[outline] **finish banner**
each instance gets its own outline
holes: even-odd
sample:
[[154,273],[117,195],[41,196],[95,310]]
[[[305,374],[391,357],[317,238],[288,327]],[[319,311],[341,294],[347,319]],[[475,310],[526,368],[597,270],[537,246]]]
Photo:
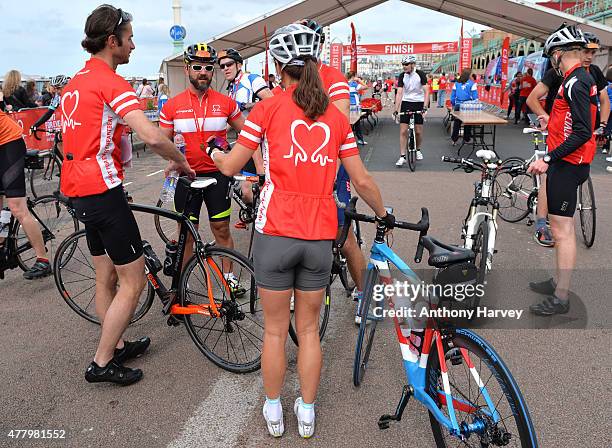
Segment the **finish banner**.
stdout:
[[340,43],[332,43],[330,46],[330,66],[342,72],[342,67],[343,45]]
[[[458,43],[456,42],[440,42],[418,43],[402,43],[380,44],[371,44],[357,45],[357,55],[361,56],[382,55],[426,54],[449,53],[458,53]],[[344,54],[350,54],[351,45],[344,45]]]

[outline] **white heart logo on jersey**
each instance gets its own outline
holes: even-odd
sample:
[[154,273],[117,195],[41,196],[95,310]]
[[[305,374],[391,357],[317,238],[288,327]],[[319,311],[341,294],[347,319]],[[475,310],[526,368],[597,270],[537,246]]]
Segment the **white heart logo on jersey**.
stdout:
[[[64,133],[67,127],[69,127],[74,130],[76,126],[81,125],[81,123],[75,122],[72,118],[78,106],[79,102],[79,91],[75,90],[74,92],[67,92],[62,95],[61,103],[62,107],[63,123],[62,123]],[[70,113],[67,112],[71,105]]]
[[[298,161],[305,162],[308,160],[308,154],[302,145],[296,140],[296,129],[300,126],[305,126],[309,136],[312,130],[318,127],[322,129],[325,134],[322,142],[310,156],[310,161],[313,163],[318,163],[322,166],[325,166],[329,162],[334,162],[327,155],[323,156],[319,154],[324,147],[329,143],[331,132],[328,125],[320,122],[316,122],[309,126],[304,120],[293,120],[291,127],[291,132],[292,144],[289,154],[282,156],[285,158],[294,158],[294,162],[297,167]],[[300,151],[298,152],[294,149],[296,148]]]

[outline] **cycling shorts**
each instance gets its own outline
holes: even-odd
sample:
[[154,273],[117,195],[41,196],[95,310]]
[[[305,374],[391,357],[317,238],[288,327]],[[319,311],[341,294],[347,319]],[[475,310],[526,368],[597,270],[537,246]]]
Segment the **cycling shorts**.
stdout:
[[26,145],[22,138],[18,138],[0,146],[0,190],[4,191],[3,195],[9,198],[20,198],[26,196],[25,174],[24,171],[25,167]]
[[107,254],[115,265],[124,265],[139,259],[143,254],[142,240],[137,223],[128,203],[122,185],[102,193],[89,196],[71,198],[78,220],[85,224],[86,236],[88,247],[92,256],[100,256]]
[[208,217],[210,222],[219,221],[226,221],[230,219],[231,211],[231,196],[228,195],[228,190],[230,178],[219,172],[211,172],[209,173],[198,173],[197,178],[213,178],[217,180],[217,184],[206,189],[202,193],[197,195],[192,198],[189,204],[185,204],[188,189],[177,188],[174,201],[176,211],[181,212],[188,216],[192,223],[198,224],[203,201],[207,207]]
[[[350,179],[347,172],[341,167],[338,173],[335,185],[336,187],[336,193],[339,201],[347,205],[349,204],[351,197]],[[344,209],[340,208],[337,208],[338,226],[341,227],[344,225]]]
[[[423,110],[424,106],[424,102],[414,102],[402,101],[401,108],[400,112],[415,111],[419,112]],[[422,125],[424,121],[422,113],[415,114],[415,124]],[[410,115],[400,115],[400,123],[409,124],[410,119]]]
[[282,291],[290,289],[295,289],[303,291],[316,291],[325,288],[329,283],[332,265],[332,240],[307,240],[278,236],[266,235],[255,231],[253,246],[255,278],[259,287],[277,291]]
[[588,179],[590,172],[590,165],[586,164],[576,165],[563,160],[560,160],[551,164],[547,171],[546,189],[549,214],[560,216],[571,217],[574,215],[577,203],[577,190],[580,185]]

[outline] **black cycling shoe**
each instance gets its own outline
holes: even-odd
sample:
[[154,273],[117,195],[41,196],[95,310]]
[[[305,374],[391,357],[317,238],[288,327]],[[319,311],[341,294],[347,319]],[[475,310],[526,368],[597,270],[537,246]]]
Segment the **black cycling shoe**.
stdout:
[[122,364],[129,360],[137,358],[143,355],[149,346],[151,342],[150,337],[144,337],[132,342],[128,341],[124,341],[125,346],[121,349],[115,349],[114,354],[114,359],[120,364]]
[[557,314],[565,314],[569,311],[570,307],[569,300],[562,300],[553,295],[547,297],[541,302],[530,306],[530,311],[534,314],[540,316],[551,316]]
[[551,278],[542,282],[529,282],[529,288],[536,293],[545,295],[550,296],[554,295],[556,287],[556,285],[553,278]]
[[90,364],[85,373],[85,379],[90,383],[109,382],[125,386],[135,383],[142,379],[144,373],[139,369],[134,369],[120,365],[114,358],[104,367],[99,367],[94,361]]
[[29,270],[24,272],[23,276],[25,279],[30,280],[45,277],[51,275],[52,272],[50,264],[48,261],[42,261],[38,260]]

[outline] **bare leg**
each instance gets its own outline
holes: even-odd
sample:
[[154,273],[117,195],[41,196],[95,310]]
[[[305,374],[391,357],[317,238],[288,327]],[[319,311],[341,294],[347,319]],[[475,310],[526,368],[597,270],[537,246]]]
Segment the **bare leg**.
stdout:
[[[349,231],[344,245],[341,250],[342,254],[346,257],[348,269],[353,280],[354,281],[358,291],[363,291],[363,274],[367,266],[365,258],[357,242],[355,235],[352,231]],[[342,228],[339,228],[337,237],[339,237],[342,232]]]
[[266,396],[271,399],[275,399],[279,397],[284,382],[286,370],[286,361],[285,346],[288,332],[290,317],[290,311],[289,304],[292,290],[280,291],[274,291],[261,288],[257,288],[260,294],[264,316],[264,337],[261,362],[261,366],[264,388]]
[[406,150],[408,138],[408,131],[409,127],[408,124],[404,123],[400,123],[400,155],[406,156]]
[[421,147],[423,139],[424,133],[422,124],[417,124],[415,125],[416,145],[416,149],[421,150]]
[[27,204],[25,196],[20,198],[7,198],[7,202],[12,214],[20,223],[38,258],[47,258],[47,254],[39,224],[34,218],[27,208]]
[[[118,278],[114,265],[110,259],[105,255],[100,256],[92,256],[95,270],[96,281],[95,296],[95,301],[96,313],[102,326],[103,325],[106,314],[117,292]],[[124,344],[123,339],[119,339],[116,348],[123,348]]]
[[[216,242],[218,246],[233,249],[234,245],[233,239],[230,232],[229,220],[223,221],[210,221],[210,227],[213,234]],[[223,272],[228,273],[232,272],[232,265],[230,261],[226,259],[223,259]]]
[[574,221],[573,217],[567,217],[554,215],[550,214],[551,229],[556,242],[555,246],[556,264],[556,286],[555,295],[561,299],[567,299],[569,290],[572,273],[575,266],[576,258],[576,242]]
[[546,174],[540,174],[540,187],[538,192],[537,207],[536,214],[537,218],[541,218],[546,219],[548,215],[548,209],[546,187]]

